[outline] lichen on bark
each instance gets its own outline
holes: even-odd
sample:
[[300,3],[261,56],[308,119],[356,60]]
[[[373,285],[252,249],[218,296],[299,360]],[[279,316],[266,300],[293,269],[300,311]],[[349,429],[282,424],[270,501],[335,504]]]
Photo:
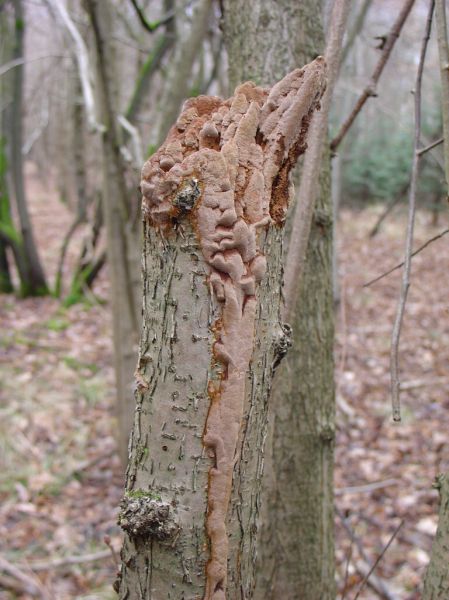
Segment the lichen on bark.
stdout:
[[[170,586],[167,582],[155,584],[154,572],[161,563],[155,556],[156,537],[147,530],[151,557],[145,556],[145,547],[129,530],[123,551],[122,598],[133,598],[134,580],[138,578],[142,592],[142,575],[139,571],[150,559],[152,576],[147,582],[148,598],[198,598],[200,593],[206,600],[223,600],[229,587],[229,598],[247,597],[253,586],[253,565],[241,552],[254,545],[257,529],[257,501],[263,458],[263,437],[266,426],[266,406],[272,373],[279,356],[279,340],[286,336],[279,323],[279,294],[281,274],[279,226],[283,224],[290,194],[289,171],[306,145],[307,126],[325,87],[325,66],[322,57],[302,69],[296,69],[269,90],[247,83],[240,85],[230,100],[202,96],[186,101],[181,114],[162,147],[144,165],[141,184],[145,224],[144,283],[151,279],[151,285],[144,290],[144,324],[138,368],[137,408],[127,486],[128,491],[141,487],[160,494],[162,503],[170,507],[179,530],[171,556],[185,571],[180,581],[173,566]],[[186,468],[175,478],[179,460],[190,465],[194,475]],[[140,523],[145,506],[136,507]],[[195,432],[189,439],[182,423]],[[156,309],[156,314],[149,314],[147,301]],[[150,247],[150,243],[160,249],[159,258]],[[242,499],[245,485],[252,494]],[[191,278],[190,294],[184,282]],[[156,439],[168,440],[157,447]],[[153,268],[145,262],[151,257]]]

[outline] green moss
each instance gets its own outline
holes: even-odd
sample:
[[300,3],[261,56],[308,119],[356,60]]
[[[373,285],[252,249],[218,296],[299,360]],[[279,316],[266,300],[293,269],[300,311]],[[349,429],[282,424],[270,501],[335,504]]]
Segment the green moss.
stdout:
[[162,501],[162,499],[161,495],[157,493],[150,490],[151,491],[147,491],[140,489],[136,489],[138,490],[130,490],[125,492],[125,497],[128,498],[137,498],[135,499],[142,498],[149,498],[150,500],[161,501]]

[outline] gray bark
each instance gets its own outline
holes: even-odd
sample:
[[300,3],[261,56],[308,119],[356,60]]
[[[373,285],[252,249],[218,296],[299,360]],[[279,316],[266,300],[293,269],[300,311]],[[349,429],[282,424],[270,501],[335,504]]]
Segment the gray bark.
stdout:
[[[276,375],[270,407],[271,428],[266,455],[266,474],[262,500],[263,516],[263,536],[259,549],[258,574],[255,598],[265,599],[274,598],[310,600],[334,598],[333,462],[334,414],[332,273],[332,205],[330,197],[329,156],[324,159],[321,178],[321,192],[317,203],[308,251],[306,269],[293,325],[293,346]],[[275,3],[267,0],[225,0],[225,36],[228,48],[231,84],[249,77],[259,83],[270,83],[290,69],[304,63],[324,51],[321,2],[284,0]]]
[[438,476],[437,485],[440,495],[440,506],[438,527],[435,539],[433,543],[431,556],[429,566],[427,570],[424,583],[423,600],[446,600],[449,596],[449,476],[446,474]]

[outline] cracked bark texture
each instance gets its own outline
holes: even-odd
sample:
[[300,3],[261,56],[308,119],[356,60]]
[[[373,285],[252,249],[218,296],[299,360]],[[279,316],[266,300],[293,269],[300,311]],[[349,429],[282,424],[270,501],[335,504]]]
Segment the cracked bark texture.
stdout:
[[279,321],[283,224],[290,194],[289,171],[305,148],[307,128],[325,85],[325,62],[320,58],[302,69],[296,69],[269,90],[247,83],[239,86],[230,100],[202,96],[188,101],[162,147],[146,162],[142,174],[144,226],[143,278],[144,282],[143,327],[136,378],[137,403],[126,489],[119,520],[126,532],[122,555],[122,572],[117,584],[121,598],[192,599],[222,600],[252,597],[255,582],[260,488],[268,399],[272,376],[285,333]]
[[[264,490],[262,494],[262,541],[258,547],[257,583],[254,597],[261,600],[277,599],[290,600],[329,600],[335,598],[334,570],[333,473],[334,407],[332,269],[332,205],[330,195],[329,156],[325,156],[320,176],[320,193],[315,209],[302,288],[298,297],[292,327],[293,344],[276,373],[270,405],[270,424],[265,456]],[[297,65],[306,63],[325,50],[322,20],[322,2],[311,0],[224,0],[224,28],[230,67],[230,85],[250,77],[262,85],[269,85]],[[287,220],[287,242],[289,225]]]

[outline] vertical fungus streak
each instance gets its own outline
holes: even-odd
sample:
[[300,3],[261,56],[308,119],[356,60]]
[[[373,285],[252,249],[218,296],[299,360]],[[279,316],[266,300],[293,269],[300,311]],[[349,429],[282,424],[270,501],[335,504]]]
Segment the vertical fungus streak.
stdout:
[[252,83],[241,84],[229,100],[203,96],[188,100],[163,145],[144,165],[141,183],[144,217],[168,239],[170,230],[188,220],[196,232],[208,272],[208,280],[215,302],[219,308],[216,322],[212,328],[215,340],[211,349],[211,364],[220,365],[209,385],[209,410],[204,428],[203,443],[214,460],[209,473],[206,530],[210,545],[210,555],[206,572],[205,600],[224,600],[226,596],[228,545],[226,525],[238,439],[244,411],[246,381],[253,350],[258,285],[265,275],[267,263],[259,244],[260,231],[284,222],[290,194],[289,172],[306,145],[307,130],[313,111],[319,107],[319,101],[325,86],[325,63],[320,56],[308,66],[293,71],[270,89],[258,88]]

